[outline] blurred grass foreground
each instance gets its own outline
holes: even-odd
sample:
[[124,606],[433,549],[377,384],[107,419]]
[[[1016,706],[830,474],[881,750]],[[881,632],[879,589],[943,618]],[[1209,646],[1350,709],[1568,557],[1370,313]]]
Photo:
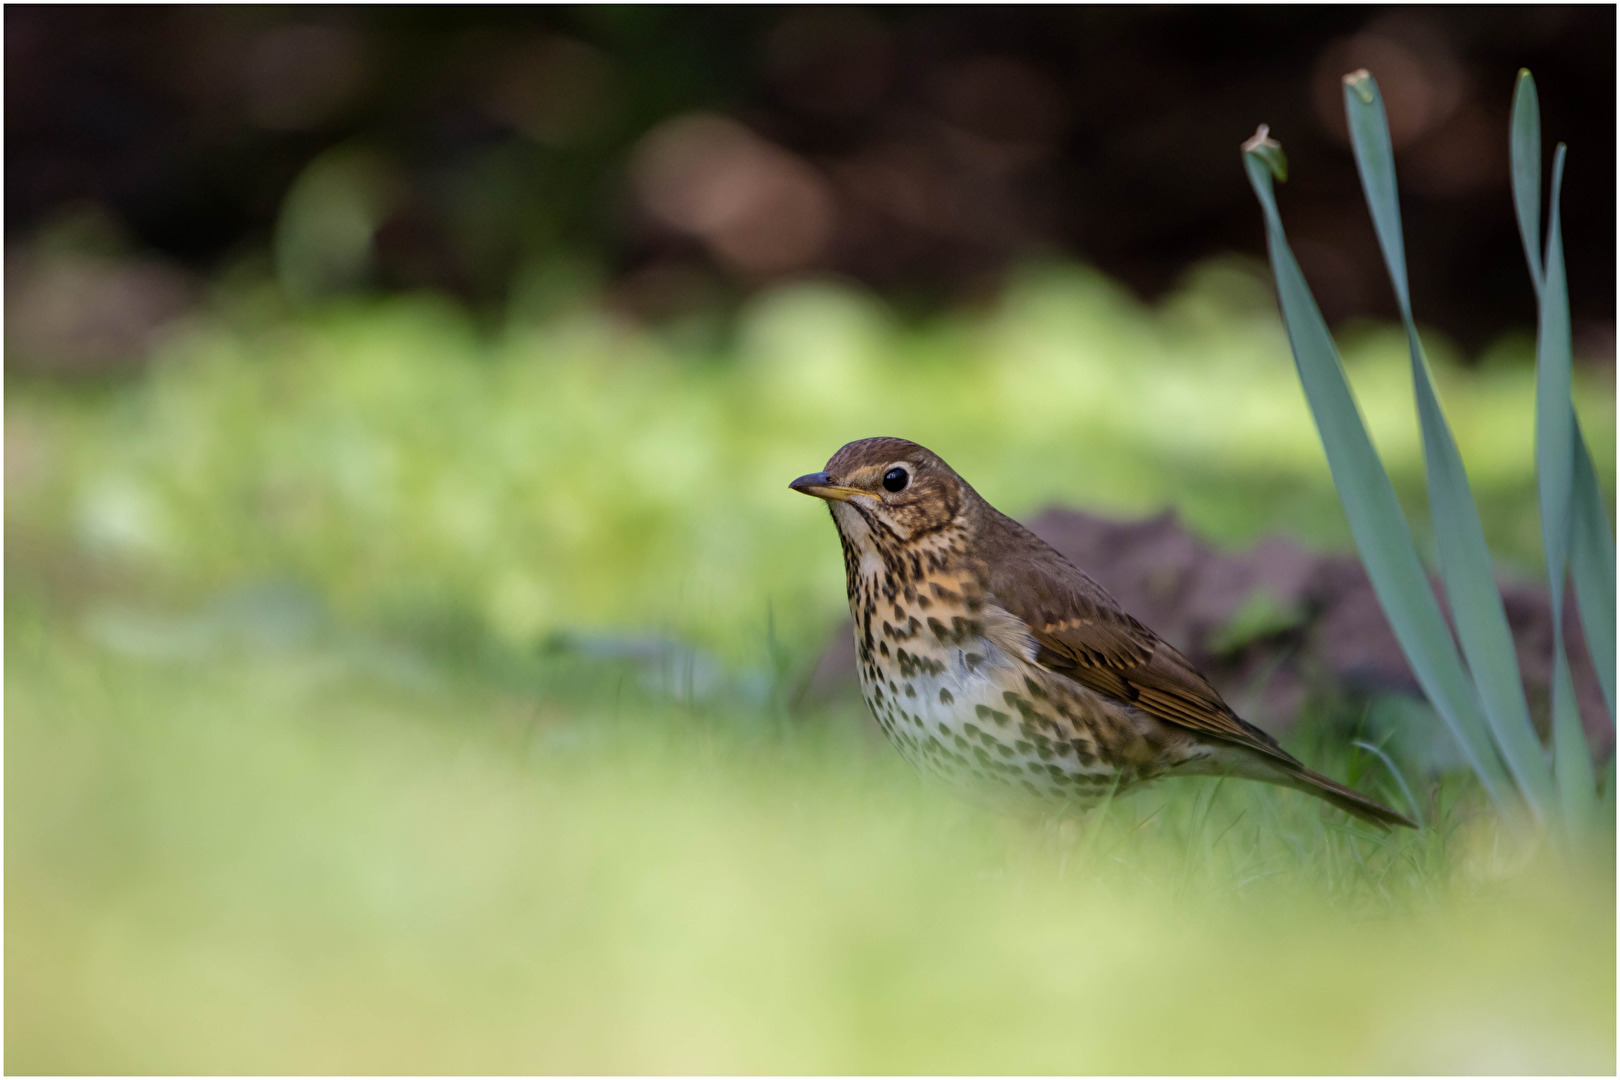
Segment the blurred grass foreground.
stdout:
[[[1468,780],[1398,761],[1431,828],[1379,837],[1285,791],[1185,780],[1118,801],[1096,819],[1017,823],[956,802],[909,773],[846,706],[790,716],[788,693],[844,610],[839,551],[824,512],[784,487],[851,437],[899,433],[936,448],[997,505],[1023,518],[1059,500],[1126,517],[1172,506],[1203,536],[1235,546],[1276,530],[1325,548],[1349,543],[1265,279],[1244,263],[1208,263],[1156,309],[1143,308],[1089,270],[1032,267],[983,308],[909,322],[850,286],[811,282],[762,291],[731,321],[638,327],[587,299],[520,303],[496,326],[420,295],[287,307],[267,289],[224,285],[154,347],[140,374],[87,383],[8,374],[6,402],[6,1065],[11,1072],[1614,1072],[1615,1066],[1614,862],[1558,858],[1489,813]],[[1469,369],[1437,346],[1436,377],[1504,572],[1534,575],[1533,381],[1526,340],[1506,339]],[[1402,497],[1421,505],[1422,469],[1401,332],[1373,325],[1346,335],[1346,367]],[[1580,417],[1611,493],[1616,429],[1612,378],[1577,370]],[[1305,753],[1405,808],[1395,777],[1373,757],[1326,738]]]

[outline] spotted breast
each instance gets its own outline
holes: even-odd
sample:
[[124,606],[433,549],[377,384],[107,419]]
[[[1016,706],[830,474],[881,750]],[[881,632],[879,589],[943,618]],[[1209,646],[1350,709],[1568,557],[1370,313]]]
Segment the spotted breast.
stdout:
[[847,560],[860,680],[864,699],[884,732],[911,763],[954,784],[979,788],[1003,788],[1046,800],[1090,802],[1158,772],[1130,767],[1132,745],[1142,741],[1133,723],[1088,692],[1033,665],[1037,646],[1024,625],[985,595],[982,577],[945,543],[925,548],[917,560]]

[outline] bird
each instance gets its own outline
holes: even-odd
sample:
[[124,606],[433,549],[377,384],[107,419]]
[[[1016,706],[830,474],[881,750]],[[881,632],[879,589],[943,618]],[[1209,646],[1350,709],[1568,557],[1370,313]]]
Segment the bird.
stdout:
[[882,730],[908,761],[960,788],[1025,806],[1094,806],[1113,795],[1164,777],[1199,775],[1235,776],[1297,789],[1381,828],[1417,826],[1411,819],[1303,765],[1264,731],[1240,718],[1189,659],[1132,616],[1096,581],[1010,517],[1000,513],[933,451],[903,438],[875,437],[850,442],[834,453],[822,471],[798,477],[788,487],[827,502],[841,542],[863,697]]

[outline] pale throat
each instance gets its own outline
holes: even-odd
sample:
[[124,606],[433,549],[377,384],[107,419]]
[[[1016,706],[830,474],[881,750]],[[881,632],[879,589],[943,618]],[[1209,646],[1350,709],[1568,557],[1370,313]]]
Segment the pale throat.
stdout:
[[[847,503],[835,502],[830,505],[839,532],[854,557],[854,564],[849,569],[852,576],[872,582],[882,588],[892,560],[903,560],[909,569],[914,563],[927,575],[956,577],[962,572],[961,545],[955,541],[960,535],[959,518],[943,529],[934,530],[918,538],[898,537],[890,532],[876,533],[859,509]],[[910,575],[913,587],[922,583]]]
[[837,529],[856,560],[856,565],[849,568],[851,573],[863,578],[881,577],[883,570],[883,558],[871,529],[862,513],[853,506],[845,502],[834,502],[829,504]]

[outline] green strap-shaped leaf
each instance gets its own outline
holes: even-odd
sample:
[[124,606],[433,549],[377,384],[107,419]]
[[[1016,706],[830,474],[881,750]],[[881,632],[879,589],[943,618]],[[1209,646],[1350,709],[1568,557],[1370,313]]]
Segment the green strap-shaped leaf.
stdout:
[[1553,779],[1530,717],[1514,646],[1477,509],[1460,455],[1437,398],[1412,314],[1392,148],[1385,111],[1375,80],[1365,70],[1345,77],[1344,96],[1348,123],[1361,182],[1407,332],[1413,381],[1425,456],[1430,506],[1446,591],[1456,629],[1497,748],[1533,813],[1544,820],[1553,801]]
[[1482,717],[1478,703],[1421,562],[1388,476],[1370,441],[1346,379],[1333,340],[1286,241],[1266,159],[1246,147],[1244,166],[1264,212],[1268,247],[1284,321],[1296,363],[1353,536],[1382,607],[1424,691],[1451,730],[1465,759],[1473,768],[1493,802],[1506,808],[1511,802],[1511,788]]
[[1570,669],[1561,631],[1555,633],[1555,666],[1552,693],[1554,754],[1560,801],[1565,821],[1572,833],[1579,835],[1587,830],[1595,817],[1597,806],[1596,777],[1588,743],[1580,720]]
[[[1571,492],[1570,568],[1589,649],[1602,686],[1611,721],[1616,718],[1615,540],[1591,458],[1577,419],[1572,417],[1572,449],[1574,473]],[[1538,299],[1543,292],[1544,270],[1538,239],[1541,177],[1538,94],[1531,73],[1520,69],[1512,106],[1511,141],[1513,191],[1517,220]]]
[[1561,802],[1571,823],[1577,826],[1593,812],[1592,764],[1574,696],[1563,635],[1562,607],[1566,567],[1573,580],[1582,624],[1612,722],[1615,715],[1615,542],[1588,449],[1573,409],[1570,381],[1572,354],[1568,298],[1562,249],[1560,199],[1565,148],[1560,144],[1555,157],[1545,258],[1537,241],[1541,183],[1539,111],[1535,82],[1528,71],[1521,70],[1515,90],[1511,127],[1512,174],[1516,215],[1538,301],[1537,378],[1537,465],[1543,535],[1554,621],[1554,680],[1552,690],[1555,765]]
[[1615,718],[1616,644],[1616,546],[1598,480],[1577,418],[1573,427],[1574,482],[1572,492],[1570,566],[1587,645],[1605,696],[1612,724]]
[[1510,141],[1512,187],[1518,225],[1534,285],[1539,295],[1543,275],[1539,236],[1541,179],[1542,171],[1538,96],[1533,78],[1527,69],[1520,69],[1511,108]]
[[1574,418],[1571,381],[1572,344],[1561,232],[1560,198],[1566,148],[1560,143],[1555,154],[1549,204],[1549,220],[1538,315],[1536,456],[1542,531],[1548,572],[1554,635],[1554,675],[1552,693],[1554,759],[1560,797],[1568,824],[1578,830],[1591,820],[1595,809],[1595,778],[1589,749],[1579,718],[1565,651],[1562,614],[1569,545],[1574,467]]
[[1599,820],[1612,831],[1616,828],[1616,755],[1611,755],[1605,770],[1603,791],[1600,807]]

